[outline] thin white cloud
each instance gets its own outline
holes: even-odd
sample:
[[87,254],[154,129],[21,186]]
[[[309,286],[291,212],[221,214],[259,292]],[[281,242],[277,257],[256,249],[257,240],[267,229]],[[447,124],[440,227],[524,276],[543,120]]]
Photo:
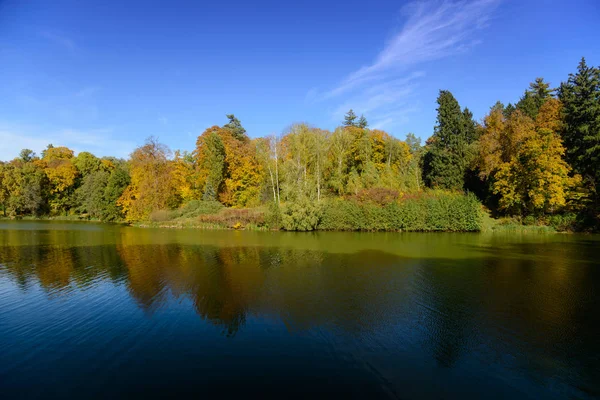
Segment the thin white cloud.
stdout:
[[97,120],[100,115],[100,108],[94,104],[94,95],[101,89],[97,86],[87,86],[78,90],[65,92],[58,92],[42,96],[28,93],[23,94],[19,94],[14,98],[17,104],[27,111],[33,114],[43,114],[61,120],[61,125],[71,125],[83,119],[92,120]]
[[88,130],[62,129],[48,131],[39,127],[25,126],[0,126],[0,143],[4,143],[0,148],[0,160],[7,161],[16,158],[22,149],[27,148],[35,151],[38,155],[50,144],[57,146],[66,146],[72,149],[77,153],[83,151],[88,151],[98,156],[106,156],[127,157],[137,144],[131,141],[115,138],[112,129],[106,128]]
[[417,79],[424,76],[426,72],[414,70],[420,65],[427,62],[463,53],[482,41],[475,37],[477,32],[486,26],[496,8],[501,0],[447,0],[439,1],[431,0],[411,3],[402,8],[401,13],[404,18],[404,23],[400,30],[390,38],[373,62],[358,69],[351,73],[334,88],[324,93],[318,94],[312,88],[307,95],[307,99],[315,99],[319,101],[332,101],[343,95],[348,99],[333,112],[336,121],[351,107],[358,113],[371,113],[371,119],[380,121],[380,127],[407,120],[407,109],[415,110],[411,97],[418,85]]
[[97,93],[100,89],[100,87],[96,86],[86,86],[79,90],[74,93],[74,97],[79,98],[84,98],[92,96]]
[[41,36],[47,39],[55,44],[65,48],[73,52],[77,47],[75,41],[66,36],[53,31],[44,30],[40,32]]

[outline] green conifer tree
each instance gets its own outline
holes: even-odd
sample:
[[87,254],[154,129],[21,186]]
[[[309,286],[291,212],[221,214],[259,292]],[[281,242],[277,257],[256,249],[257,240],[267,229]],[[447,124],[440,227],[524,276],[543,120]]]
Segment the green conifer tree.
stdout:
[[466,109],[462,111],[458,102],[449,91],[441,90],[437,100],[438,106],[437,124],[432,137],[427,141],[427,151],[424,158],[424,181],[431,187],[436,187],[453,190],[463,190],[465,174],[470,163],[470,145],[475,138],[476,129],[470,111]]
[[245,140],[249,138],[246,135],[246,131],[241,124],[238,118],[236,118],[234,114],[229,114],[225,116],[229,119],[229,122],[222,127],[228,129],[232,132],[233,137],[239,140]]
[[345,115],[343,125],[346,126],[357,126],[356,119],[358,118],[351,108]]
[[576,171],[595,186],[597,195],[600,191],[600,69],[587,66],[584,58],[582,58],[576,74],[570,74],[567,82],[562,83],[558,91],[559,97],[564,106],[563,113],[565,125],[563,131],[562,136],[566,149],[567,160]]
[[368,123],[364,115],[361,115],[361,116],[358,123],[358,127],[363,129],[367,128],[368,124]]

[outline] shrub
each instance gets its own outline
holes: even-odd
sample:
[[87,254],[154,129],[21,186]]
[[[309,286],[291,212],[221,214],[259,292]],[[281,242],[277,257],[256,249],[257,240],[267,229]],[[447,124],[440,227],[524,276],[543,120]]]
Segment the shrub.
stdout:
[[216,224],[231,228],[239,229],[247,225],[252,225],[260,227],[265,225],[265,213],[259,209],[245,209],[223,208],[218,213],[201,215],[198,218],[200,222]]
[[321,210],[318,204],[307,199],[296,202],[291,202],[284,205],[281,211],[281,220],[283,229],[290,231],[312,231],[318,227],[321,217]]
[[281,210],[278,204],[274,202],[270,202],[267,212],[265,216],[265,222],[268,227],[272,229],[277,229],[277,230],[282,228],[282,217]]
[[192,200],[184,205],[178,209],[171,211],[171,218],[193,218],[197,217],[201,215],[211,214],[215,214],[225,207],[217,201],[208,201]]
[[171,216],[170,211],[166,210],[157,210],[152,212],[149,216],[150,221],[155,222],[162,222],[167,221],[171,219]]
[[575,231],[577,227],[577,214],[567,213],[569,214],[556,215],[552,215],[549,219],[548,224],[556,230],[561,232],[568,231]]
[[364,189],[360,190],[357,194],[350,198],[353,199],[360,203],[366,203],[371,202],[376,204],[382,206],[393,203],[398,199],[399,193],[398,191],[392,189],[382,188],[371,188],[369,189]]
[[324,203],[319,228],[325,230],[364,230],[369,231],[384,230],[407,231],[480,231],[483,223],[483,214],[480,203],[474,195],[470,194],[465,195],[442,192],[431,192],[417,197],[413,197],[381,206],[372,202],[362,203],[354,199],[345,200],[339,199],[329,200]]

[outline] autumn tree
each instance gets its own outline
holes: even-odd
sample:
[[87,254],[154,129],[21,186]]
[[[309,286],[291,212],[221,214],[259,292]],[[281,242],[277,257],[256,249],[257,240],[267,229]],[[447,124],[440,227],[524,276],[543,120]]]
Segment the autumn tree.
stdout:
[[[375,186],[406,192],[414,189],[412,183],[413,175],[409,169],[410,164],[413,157],[409,146],[406,142],[397,139],[383,131],[374,131],[372,133],[381,132],[384,145],[384,163],[382,167],[378,162],[377,166],[381,176],[380,183],[376,184]],[[379,153],[376,150],[374,154]]]
[[0,205],[2,208],[3,216],[7,216],[7,203],[9,198],[8,181],[8,176],[9,170],[7,166],[4,162],[0,161]]
[[329,186],[339,195],[344,194],[346,190],[347,173],[348,165],[348,159],[350,155],[350,151],[353,138],[351,132],[347,129],[339,127],[331,134],[329,142],[329,168],[328,166]]
[[257,203],[260,196],[260,190],[263,179],[263,171],[256,154],[256,147],[242,131],[235,129],[237,119],[231,115],[234,121],[222,128],[215,126],[208,129],[198,138],[196,148],[193,155],[198,171],[199,185],[202,189],[202,200],[220,200],[224,205],[242,207]]
[[172,175],[173,165],[170,160],[171,152],[167,146],[158,142],[156,138],[150,137],[143,146],[139,147],[132,152],[129,160],[131,181],[119,199],[117,204],[122,207],[126,215],[127,220],[134,221],[143,220],[147,218],[152,211],[173,208],[177,206],[181,200],[178,194],[176,185]]
[[17,158],[10,162],[4,164],[2,175],[2,189],[4,200],[4,207],[10,214],[14,216],[26,214],[41,215],[47,211],[48,187],[48,179],[44,171],[42,162],[36,157],[27,157],[23,158]]
[[201,193],[199,190],[199,181],[196,161],[192,153],[186,151],[182,152],[178,150],[174,153],[173,166],[173,177],[179,196],[184,203],[193,200],[201,199]]
[[67,212],[73,205],[73,194],[75,189],[75,185],[80,174],[73,162],[74,156],[74,151],[64,146],[54,147],[50,145],[44,152],[41,162],[49,182],[50,194],[49,203],[53,212]]
[[282,138],[283,162],[282,169],[285,178],[282,183],[282,190],[286,200],[293,200],[315,194],[312,190],[310,170],[313,161],[314,137],[311,132],[311,128],[306,124],[293,124],[289,129],[289,132]]
[[514,111],[507,120],[500,107],[493,108],[485,119],[479,144],[480,173],[484,179],[491,179],[494,193],[498,195],[500,208],[509,214],[523,215],[556,212],[566,205],[570,190],[578,183],[579,177],[570,177],[570,168],[563,159],[564,149],[559,135],[562,123],[560,112],[562,106],[558,100],[550,98],[543,103],[539,110],[535,121],[519,110]]
[[219,200],[224,204],[228,206],[244,207],[258,204],[260,189],[263,179],[263,172],[262,167],[256,156],[256,148],[254,144],[247,140],[240,140],[229,131],[221,132],[221,137],[224,147],[225,155],[224,176],[223,174],[224,183],[223,190],[219,195]]
[[407,177],[406,186],[408,191],[420,191],[422,188],[422,181],[421,164],[423,153],[423,148],[421,145],[421,139],[417,137],[412,133],[407,133],[405,142],[411,157],[408,161],[407,170]]
[[325,171],[327,165],[330,142],[329,139],[330,134],[328,131],[319,129],[312,129],[310,133],[314,136],[313,167],[313,173],[315,177],[315,182],[317,193],[317,201],[320,201],[322,196],[322,190],[324,185]]
[[276,135],[272,135],[264,138],[259,138],[254,142],[256,147],[256,153],[258,161],[262,167],[262,169],[269,174],[265,176],[268,180],[267,186],[270,185],[273,196],[273,202],[278,205],[280,204],[279,173],[279,141]]

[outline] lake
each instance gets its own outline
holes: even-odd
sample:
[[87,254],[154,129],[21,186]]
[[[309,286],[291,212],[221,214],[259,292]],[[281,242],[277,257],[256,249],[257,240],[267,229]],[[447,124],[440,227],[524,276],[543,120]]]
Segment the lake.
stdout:
[[89,223],[0,221],[0,391],[2,398],[63,397],[93,398],[191,396],[217,397],[350,398],[596,398],[600,393],[600,237],[589,235],[366,233],[321,232],[309,233],[149,229]]

